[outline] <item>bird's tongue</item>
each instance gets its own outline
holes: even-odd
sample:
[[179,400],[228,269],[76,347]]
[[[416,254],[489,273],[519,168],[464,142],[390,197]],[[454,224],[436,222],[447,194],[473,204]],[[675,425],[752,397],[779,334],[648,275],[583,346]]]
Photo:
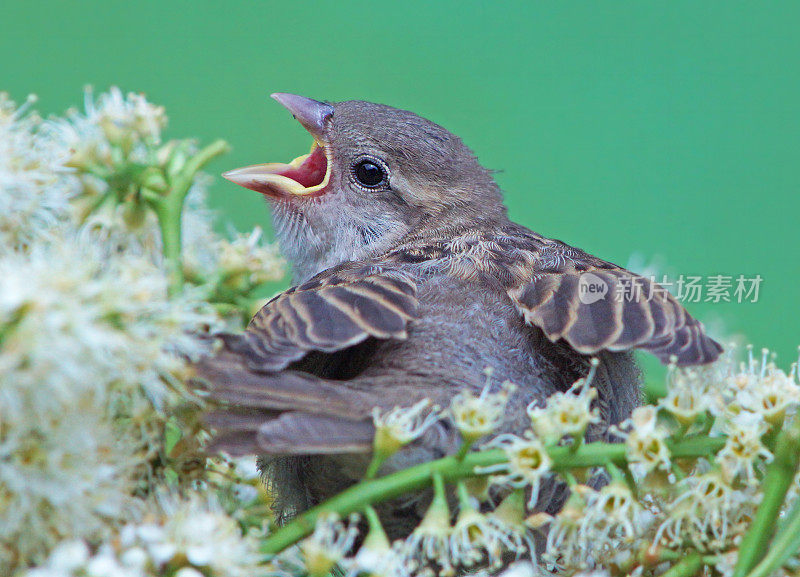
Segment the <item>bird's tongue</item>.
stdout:
[[315,143],[310,153],[296,158],[287,164],[281,163],[273,163],[249,166],[229,171],[223,174],[225,178],[235,183],[274,198],[283,198],[293,195],[307,196],[321,194],[327,186],[330,177],[329,164],[324,148]]

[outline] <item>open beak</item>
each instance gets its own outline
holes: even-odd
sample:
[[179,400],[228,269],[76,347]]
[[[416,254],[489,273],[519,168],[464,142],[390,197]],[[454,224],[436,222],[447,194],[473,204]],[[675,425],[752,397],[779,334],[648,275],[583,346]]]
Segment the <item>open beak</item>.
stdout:
[[292,196],[306,196],[318,194],[327,187],[330,179],[331,163],[324,139],[325,127],[328,120],[333,114],[333,107],[328,104],[297,95],[282,93],[277,93],[270,95],[289,110],[292,114],[308,131],[314,139],[310,153],[296,158],[287,164],[283,163],[272,163],[248,166],[225,172],[222,176],[232,182],[274,198],[284,198]]

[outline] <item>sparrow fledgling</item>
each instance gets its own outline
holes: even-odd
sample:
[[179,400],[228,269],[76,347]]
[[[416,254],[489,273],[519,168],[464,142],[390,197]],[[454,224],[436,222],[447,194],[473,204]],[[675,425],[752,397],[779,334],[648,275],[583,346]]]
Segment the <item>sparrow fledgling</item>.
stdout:
[[[625,420],[639,401],[638,372],[629,351],[638,347],[683,366],[715,361],[722,349],[671,295],[648,280],[559,241],[545,238],[509,220],[497,183],[460,139],[440,126],[407,111],[362,101],[324,103],[288,93],[273,96],[314,136],[313,151],[286,164],[255,165],[227,172],[225,178],[262,194],[270,201],[278,243],[294,268],[296,285],[265,305],[242,335],[226,335],[221,353],[197,367],[213,397],[229,404],[208,417],[218,432],[214,446],[235,454],[264,455],[281,512],[286,514],[308,508],[362,478],[369,459],[373,435],[372,410],[410,406],[426,397],[443,407],[464,388],[480,392],[485,382],[484,368],[493,367],[493,380],[516,383],[501,432],[522,432],[529,423],[526,406],[568,388],[587,373],[593,355],[601,360],[594,383],[602,423],[589,436],[602,439],[609,425]],[[456,451],[459,439],[451,423],[443,420],[383,465],[384,472]],[[390,534],[401,536],[416,524],[418,511],[407,503],[380,512]],[[558,499],[553,496],[539,506],[552,509]]]

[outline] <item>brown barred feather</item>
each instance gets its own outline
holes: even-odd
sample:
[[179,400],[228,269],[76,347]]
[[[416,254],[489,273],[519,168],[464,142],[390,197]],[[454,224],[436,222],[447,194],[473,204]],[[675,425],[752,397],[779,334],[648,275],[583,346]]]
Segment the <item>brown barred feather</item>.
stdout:
[[[678,365],[706,364],[715,361],[722,351],[722,347],[705,334],[702,323],[691,317],[672,295],[652,281],[565,245],[561,256],[554,249],[561,244],[553,240],[546,259],[530,258],[527,276],[508,288],[509,295],[528,323],[540,328],[551,341],[563,339],[580,353],[594,354],[602,350],[621,351],[637,348],[648,350],[666,364],[674,358]],[[590,283],[606,287],[605,296],[596,300],[589,294],[581,294]]]
[[304,284],[284,292],[264,306],[253,318],[246,332],[241,335],[219,335],[229,350],[242,356],[252,369],[266,372],[282,370],[311,351],[334,352],[357,344],[370,337],[382,339],[406,339],[406,323],[415,317],[417,308],[416,285],[411,277],[397,271],[386,271],[377,267],[362,267],[351,271],[336,269],[325,272]]

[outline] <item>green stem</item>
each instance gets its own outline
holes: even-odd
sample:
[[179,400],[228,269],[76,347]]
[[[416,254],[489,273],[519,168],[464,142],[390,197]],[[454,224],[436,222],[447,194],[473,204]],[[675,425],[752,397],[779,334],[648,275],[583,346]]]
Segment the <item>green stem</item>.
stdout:
[[627,484],[627,480],[621,469],[613,463],[609,463],[606,468],[612,481],[617,481],[615,482]]
[[681,481],[685,479],[686,475],[679,465],[673,461],[670,467],[673,474],[674,474],[677,481]]
[[365,474],[365,480],[373,479],[376,475],[381,466],[385,461],[387,457],[375,451]]
[[640,495],[639,491],[639,487],[633,474],[629,466],[623,467],[623,473],[625,481],[636,499],[639,499]]
[[[665,561],[677,561],[685,559],[690,552],[683,550],[679,551],[666,549],[659,552],[657,557],[658,562]],[[720,561],[722,557],[721,555],[705,555],[700,557],[703,565],[714,565]],[[651,560],[649,564],[654,564]],[[697,553],[695,550],[692,554]]]
[[370,506],[367,506],[364,511],[364,515],[368,523],[369,529],[371,531],[375,531],[384,532],[378,515],[374,508]]
[[444,507],[447,507],[447,497],[445,487],[445,482],[441,472],[434,472],[432,475],[432,482],[434,490],[434,501],[438,500],[443,503]]
[[770,424],[770,429],[762,438],[763,444],[771,451],[775,451],[778,437],[784,425],[784,417],[782,417],[776,422]]
[[169,191],[163,196],[146,195],[145,199],[151,204],[157,216],[162,242],[162,249],[167,269],[169,281],[169,292],[172,297],[178,294],[183,290],[184,278],[182,256],[182,214],[185,200],[198,171],[216,157],[226,152],[230,148],[224,140],[217,140],[202,149],[188,160],[178,173],[173,176],[170,181]]
[[[506,455],[500,448],[486,451],[468,453],[461,459],[451,456],[417,465],[376,479],[363,481],[342,492],[321,504],[299,515],[295,519],[266,538],[262,544],[262,551],[267,554],[276,554],[311,533],[319,516],[324,513],[335,512],[342,516],[361,511],[366,507],[429,486],[434,476],[439,474],[444,482],[452,483],[462,479],[483,476],[491,473],[478,470],[507,462]],[[555,446],[547,449],[553,463],[553,471],[563,471],[601,466],[612,463],[620,467],[626,466],[625,445],[596,442],[582,445],[576,452],[568,446]],[[724,446],[725,439],[718,437],[691,437],[669,444],[672,456],[681,458],[706,456],[716,452]]]
[[184,281],[182,261],[182,233],[181,226],[182,202],[178,204],[167,202],[165,198],[154,206],[161,234],[162,250],[167,270],[170,296],[175,296],[182,291]]
[[457,485],[457,493],[459,504],[459,510],[462,511],[471,508],[471,504],[470,497],[466,484],[460,480]]
[[474,442],[464,439],[461,444],[456,456],[458,460],[462,460],[470,450]]
[[363,509],[367,506],[399,496],[407,492],[422,489],[430,485],[434,474],[440,473],[445,481],[453,481],[473,475],[475,467],[486,467],[505,462],[505,454],[500,448],[489,451],[469,454],[460,462],[454,456],[428,462],[375,479],[362,482],[342,492],[321,504],[299,515],[292,521],[269,536],[262,544],[262,553],[275,554],[298,541],[312,532],[318,517],[323,513],[336,512],[343,516]]
[[378,515],[373,507],[367,506],[364,511],[364,515],[368,523],[369,530],[364,542],[363,546],[377,550],[389,550],[391,546],[390,542],[383,528]]
[[701,555],[695,552],[688,555],[681,560],[664,573],[663,572],[662,577],[688,577],[696,574],[703,567],[703,559]]
[[225,141],[220,139],[215,141],[203,148],[191,157],[187,161],[181,169],[171,180],[171,190],[168,196],[173,195],[180,196],[179,202],[182,204],[190,188],[196,174],[198,172],[215,158],[229,151],[230,147]]
[[0,325],[0,347],[2,347],[4,341],[20,324],[29,310],[31,305],[26,304],[21,306],[9,314],[2,325]]
[[743,539],[739,548],[739,555],[733,577],[744,577],[759,563],[769,549],[771,540],[782,505],[800,464],[800,419],[796,419],[790,428],[784,429],[778,437],[773,460],[769,465],[763,483],[763,498],[758,508],[754,519]]
[[767,577],[778,571],[790,557],[796,554],[800,548],[800,501],[797,501],[784,521],[780,526],[776,535],[766,554],[759,564],[746,577]]
[[710,413],[706,412],[703,416],[704,416],[704,420],[702,423],[700,434],[709,434],[715,423],[715,419]]

